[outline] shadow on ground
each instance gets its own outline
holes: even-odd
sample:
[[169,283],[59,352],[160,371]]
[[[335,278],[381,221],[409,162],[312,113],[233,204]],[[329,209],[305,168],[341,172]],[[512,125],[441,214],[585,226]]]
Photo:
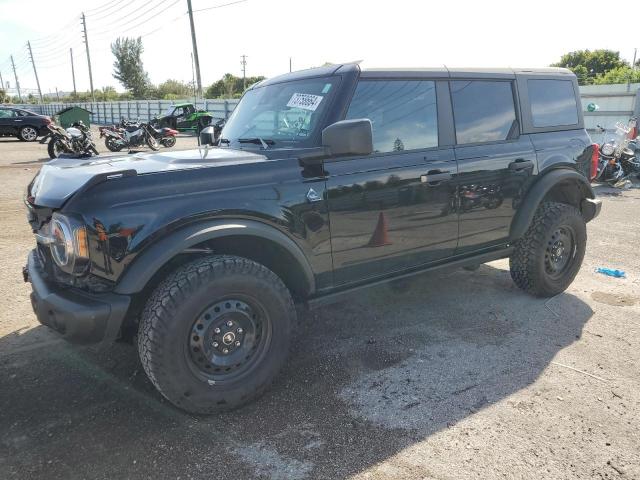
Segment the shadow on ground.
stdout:
[[145,376],[131,345],[116,345],[103,352],[73,348],[60,341],[32,340],[39,328],[0,338],[0,470],[3,478],[150,478],[167,477],[222,478],[344,478],[364,470],[532,384],[559,351],[576,340],[593,311],[576,297],[565,293],[549,301],[532,298],[513,287],[507,271],[484,265],[474,273],[463,271],[421,277],[355,294],[348,301],[303,315],[303,324],[288,365],[267,394],[253,404],[227,414],[197,418],[174,409],[157,394]]

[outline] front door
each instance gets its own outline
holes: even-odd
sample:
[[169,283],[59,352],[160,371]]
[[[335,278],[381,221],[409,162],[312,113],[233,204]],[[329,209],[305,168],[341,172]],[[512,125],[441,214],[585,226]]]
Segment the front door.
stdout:
[[6,134],[15,133],[16,129],[14,124],[15,120],[15,114],[14,110],[10,109],[0,108],[0,134]]
[[458,166],[457,188],[458,192],[457,207],[459,214],[459,240],[457,253],[464,254],[507,242],[511,223],[515,214],[518,201],[523,195],[536,168],[536,155],[529,136],[520,134],[519,122],[515,107],[512,81],[455,80],[450,83],[457,143],[455,153]]
[[439,148],[435,82],[424,80],[360,80],[348,111],[347,118],[370,118],[373,126],[374,153],[370,156],[325,162],[330,219],[332,252],[334,268],[334,282],[339,285],[409,270],[453,254],[457,243],[458,226],[455,208],[455,182],[457,171],[453,147]]

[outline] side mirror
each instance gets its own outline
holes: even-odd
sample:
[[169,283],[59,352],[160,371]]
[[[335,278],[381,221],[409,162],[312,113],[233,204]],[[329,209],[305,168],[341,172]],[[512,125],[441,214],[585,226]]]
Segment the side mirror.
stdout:
[[322,145],[328,149],[331,156],[362,155],[368,155],[373,152],[372,125],[370,119],[354,119],[352,120],[345,120],[334,123],[325,128],[322,132]]
[[214,128],[211,126],[207,126],[200,131],[199,137],[199,141],[200,145],[214,145],[215,139]]

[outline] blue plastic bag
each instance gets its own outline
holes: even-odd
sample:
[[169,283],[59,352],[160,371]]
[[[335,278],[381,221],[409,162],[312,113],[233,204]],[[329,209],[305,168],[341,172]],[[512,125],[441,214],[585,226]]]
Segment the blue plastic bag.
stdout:
[[596,273],[600,273],[609,276],[617,278],[626,278],[626,276],[625,272],[621,270],[607,268],[600,267],[596,268]]

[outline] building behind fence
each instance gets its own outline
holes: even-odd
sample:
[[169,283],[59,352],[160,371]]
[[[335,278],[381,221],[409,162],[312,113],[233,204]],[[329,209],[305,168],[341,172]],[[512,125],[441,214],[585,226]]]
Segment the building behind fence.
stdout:
[[[626,122],[631,116],[640,116],[640,84],[613,84],[611,85],[596,85],[580,86],[586,128],[593,134],[598,124],[608,129],[613,129],[618,121]],[[92,112],[91,119],[92,124],[110,124],[117,123],[123,117],[134,120],[147,121],[166,112],[170,106],[180,102],[167,100],[139,100],[135,101],[99,102],[88,102],[71,104],[63,103],[52,103],[40,105],[26,105],[22,107],[50,116],[71,105],[77,105]],[[220,99],[208,100],[195,101],[196,108],[211,112],[215,118],[227,118],[238,103],[237,99],[222,100]],[[598,105],[599,109],[593,112],[586,111],[586,107],[590,102]]]

